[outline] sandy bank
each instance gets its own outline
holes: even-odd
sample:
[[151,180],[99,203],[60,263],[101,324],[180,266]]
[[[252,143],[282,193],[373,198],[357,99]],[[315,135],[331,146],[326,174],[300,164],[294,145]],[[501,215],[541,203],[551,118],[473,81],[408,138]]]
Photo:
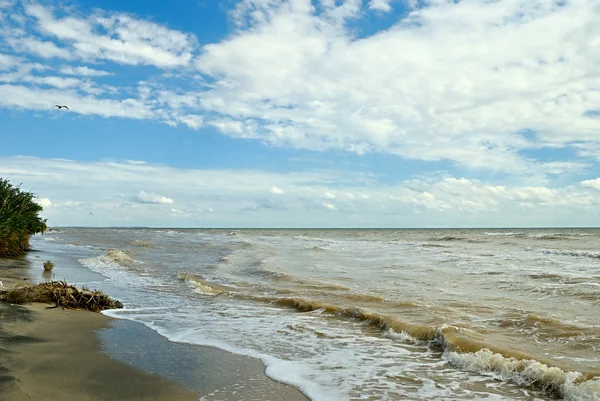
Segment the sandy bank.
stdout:
[[158,400],[198,400],[198,396],[157,376],[146,373],[111,359],[100,350],[95,331],[105,326],[109,318],[92,312],[57,309],[46,309],[46,305],[15,306],[4,304],[0,309],[2,316],[2,368],[2,399],[7,401],[36,400],[135,400],[143,401]]
[[[208,401],[215,400],[305,401],[306,397],[295,388],[272,380],[264,375],[264,367],[258,360],[232,354],[215,348],[172,343],[140,324],[111,318],[98,313],[57,308],[47,309],[48,305],[36,304],[20,306],[0,302],[0,399],[4,401],[55,400],[99,401],[129,400],[133,401],[160,400],[197,400],[201,397]],[[22,279],[27,276],[27,263],[19,261],[0,261],[0,279],[6,287],[27,282]],[[107,338],[111,346],[106,346]]]

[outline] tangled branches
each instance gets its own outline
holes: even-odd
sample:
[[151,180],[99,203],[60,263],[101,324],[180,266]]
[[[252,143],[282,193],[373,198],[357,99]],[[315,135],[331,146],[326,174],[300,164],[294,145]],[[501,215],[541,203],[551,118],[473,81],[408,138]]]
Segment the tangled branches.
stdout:
[[97,290],[92,291],[84,287],[80,289],[68,284],[64,281],[53,281],[37,284],[39,285],[27,285],[19,286],[6,290],[0,291],[0,300],[16,304],[32,302],[51,303],[57,304],[53,307],[61,306],[72,309],[85,309],[96,312],[107,309],[117,309],[123,307],[122,303],[117,300],[113,300],[107,295]]

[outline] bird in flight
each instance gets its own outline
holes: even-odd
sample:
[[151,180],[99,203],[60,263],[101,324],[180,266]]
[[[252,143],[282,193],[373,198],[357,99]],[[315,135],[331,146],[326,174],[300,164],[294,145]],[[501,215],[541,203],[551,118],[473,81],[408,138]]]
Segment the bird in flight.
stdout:
[[57,109],[66,108],[67,110],[71,110],[65,105],[61,106],[62,105],[55,105],[55,107],[59,108]]

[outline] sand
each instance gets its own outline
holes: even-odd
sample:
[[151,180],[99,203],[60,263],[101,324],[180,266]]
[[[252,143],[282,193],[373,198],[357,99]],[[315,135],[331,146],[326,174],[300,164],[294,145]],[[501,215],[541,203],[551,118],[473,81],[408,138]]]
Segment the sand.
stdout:
[[46,305],[34,304],[25,306],[4,305],[2,309],[2,347],[7,356],[2,358],[5,369],[3,400],[9,401],[32,400],[136,400],[142,401],[161,400],[187,401],[198,400],[199,396],[172,384],[163,379],[112,360],[99,349],[95,331],[103,327],[109,318],[92,312],[57,309],[45,309]]
[[[101,401],[130,400],[134,401],[167,400],[230,400],[274,400],[299,401],[308,399],[295,388],[272,380],[264,375],[264,367],[258,360],[236,355],[214,348],[172,343],[138,323],[109,318],[101,314],[87,311],[77,311],[60,308],[48,309],[48,305],[34,304],[19,306],[0,302],[0,399],[4,401],[53,400]],[[7,262],[3,260],[0,264],[0,279],[5,287],[22,281],[26,265],[7,267]]]

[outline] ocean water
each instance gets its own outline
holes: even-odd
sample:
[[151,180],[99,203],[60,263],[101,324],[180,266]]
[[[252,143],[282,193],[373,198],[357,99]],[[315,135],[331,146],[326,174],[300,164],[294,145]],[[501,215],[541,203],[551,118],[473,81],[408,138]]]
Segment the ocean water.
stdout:
[[173,342],[211,346],[260,359],[271,378],[295,386],[313,400],[600,400],[600,229],[440,230],[210,230],[184,229],[63,229],[33,238],[33,247],[53,254],[58,267],[62,258],[76,259],[80,264],[76,273],[56,268],[57,279],[75,277],[93,287],[101,288],[125,304],[126,309],[106,312],[110,316],[140,322]]

